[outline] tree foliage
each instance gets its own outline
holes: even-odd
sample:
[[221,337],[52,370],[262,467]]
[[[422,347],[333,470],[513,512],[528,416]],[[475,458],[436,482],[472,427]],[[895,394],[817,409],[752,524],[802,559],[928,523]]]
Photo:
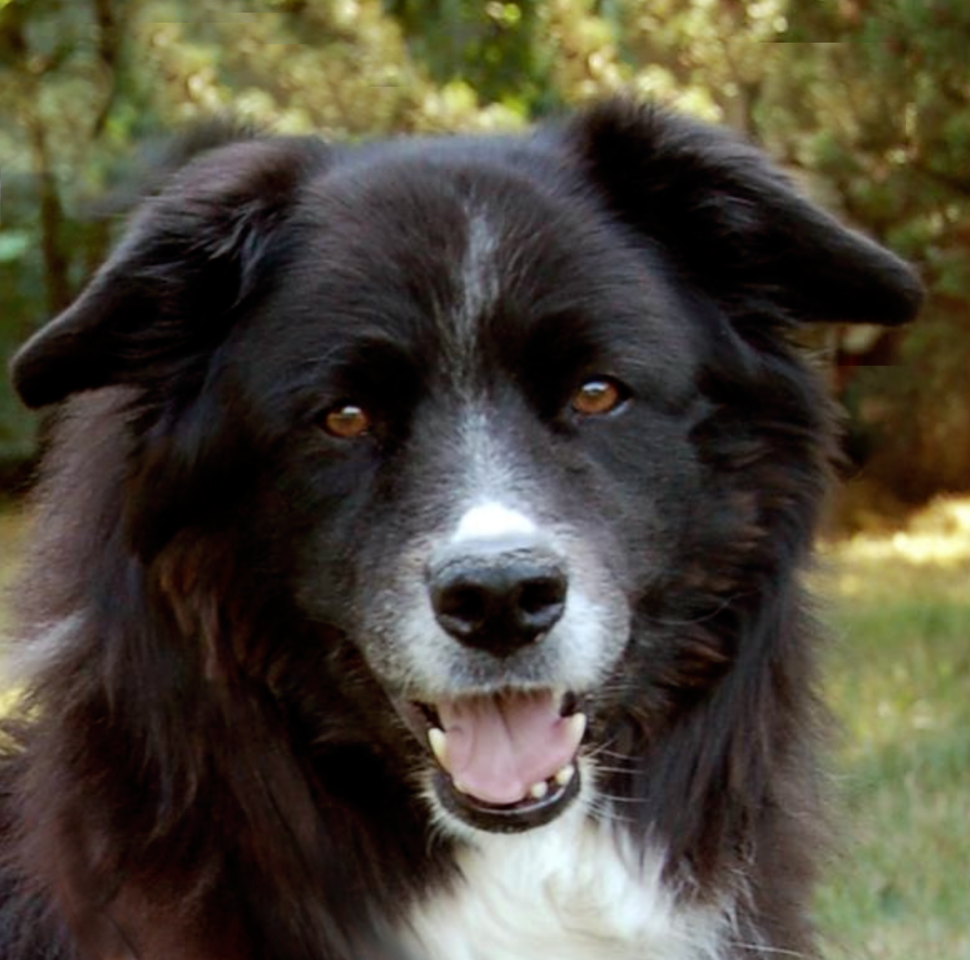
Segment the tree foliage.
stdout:
[[[510,127],[607,93],[626,90],[724,122],[765,143],[813,191],[846,217],[922,265],[933,296],[927,317],[893,342],[899,366],[862,369],[849,382],[849,398],[867,431],[882,431],[881,456],[871,467],[908,499],[970,484],[970,80],[963,47],[970,32],[970,7],[965,0],[461,0],[85,0],[0,0],[0,167],[4,184],[0,242],[0,346],[6,355],[35,325],[66,304],[104,253],[113,227],[105,199],[125,195],[136,155],[150,155],[153,141],[196,118],[226,111],[272,130],[357,138],[389,133]],[[32,444],[32,426],[5,389],[0,392],[0,458],[25,456]]]
[[864,369],[853,386],[853,400],[869,430],[877,436],[872,472],[885,478],[902,499],[917,502],[941,489],[970,488],[970,131],[970,75],[966,63],[966,40],[970,35],[970,6],[963,0],[885,0],[826,2],[794,5],[789,35],[798,40],[837,39],[837,43],[817,43],[806,89],[808,93],[802,163],[823,181],[850,218],[921,265],[932,298],[922,319],[901,337],[894,367]]

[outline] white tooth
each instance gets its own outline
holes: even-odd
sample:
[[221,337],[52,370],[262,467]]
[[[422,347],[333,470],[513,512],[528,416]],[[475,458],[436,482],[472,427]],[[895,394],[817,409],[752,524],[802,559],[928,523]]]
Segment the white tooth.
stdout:
[[569,726],[571,735],[578,744],[581,741],[586,729],[587,723],[587,718],[585,714],[581,713],[576,713],[567,718],[567,722]]
[[569,764],[557,772],[554,778],[557,784],[564,787],[569,784],[575,775],[576,770],[574,764]]
[[529,791],[529,796],[534,799],[539,800],[547,795],[549,788],[545,781],[540,781],[532,786]]
[[470,792],[466,785],[461,782],[457,780],[453,780],[453,785],[456,791],[467,796]]
[[447,748],[447,737],[444,731],[435,727],[431,727],[428,731],[428,740],[431,749],[439,763],[444,767],[446,766]]

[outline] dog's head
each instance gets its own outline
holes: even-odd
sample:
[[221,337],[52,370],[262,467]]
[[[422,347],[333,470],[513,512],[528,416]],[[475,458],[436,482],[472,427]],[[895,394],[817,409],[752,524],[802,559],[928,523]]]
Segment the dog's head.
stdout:
[[[549,821],[582,791],[598,747],[607,748],[620,711],[646,725],[671,712],[671,689],[702,696],[737,656],[714,614],[804,551],[825,471],[827,415],[818,389],[786,342],[789,329],[811,321],[898,323],[914,314],[920,286],[903,263],[805,202],[756,152],[715,131],[655,112],[612,103],[526,139],[416,141],[341,151],[304,139],[253,139],[221,146],[190,163],[138,212],[117,251],[73,306],[34,337],[13,360],[14,383],[29,406],[44,406],[83,391],[123,385],[133,398],[125,429],[132,439],[123,487],[126,537],[148,570],[163,571],[169,595],[227,577],[249,624],[228,646],[279,692],[299,688],[319,715],[347,694],[335,663],[396,710],[393,727],[422,770],[423,789],[446,820],[492,830],[518,830]],[[171,573],[173,543],[193,559],[192,577]],[[363,738],[387,723],[362,712]],[[184,543],[221,545],[209,556]],[[360,654],[351,666],[337,649]]]

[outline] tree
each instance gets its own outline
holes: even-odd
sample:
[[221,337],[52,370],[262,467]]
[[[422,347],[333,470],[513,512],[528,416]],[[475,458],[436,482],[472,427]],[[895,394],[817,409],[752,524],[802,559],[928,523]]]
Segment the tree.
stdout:
[[[133,148],[200,117],[227,111],[268,130],[360,138],[388,133],[510,127],[616,90],[628,90],[728,124],[766,144],[809,189],[862,228],[922,264],[932,294],[930,308],[913,330],[895,338],[900,367],[856,371],[847,396],[866,431],[884,433],[870,471],[908,500],[917,500],[937,490],[970,486],[970,178],[965,161],[970,145],[970,85],[963,62],[964,38],[970,34],[970,7],[965,0],[500,0],[256,0],[241,10],[235,0],[0,0],[0,161],[6,189],[0,240],[0,345],[7,354],[31,327],[66,303],[103,255],[111,231],[97,212],[131,178]],[[30,423],[5,388],[0,391],[0,456],[23,456],[33,443]]]
[[852,385],[852,397],[864,423],[879,437],[868,473],[905,500],[916,503],[938,491],[970,489],[970,173],[966,164],[970,145],[970,76],[966,68],[966,39],[970,34],[970,7],[962,0],[895,0],[791,4],[789,37],[794,40],[822,39],[839,41],[816,44],[807,85],[802,134],[784,133],[802,163],[822,179],[848,215],[879,238],[920,264],[931,296],[923,316],[899,341],[896,367],[863,369]]
[[[0,162],[4,183],[4,214],[0,238],[0,348],[6,358],[34,326],[63,308],[103,256],[110,237],[103,199],[128,194],[135,147],[200,117],[230,110],[242,119],[281,132],[321,131],[336,136],[361,136],[394,130],[415,130],[459,124],[480,116],[476,101],[442,97],[408,56],[398,24],[385,16],[377,0],[342,3],[265,0],[243,14],[231,0],[0,0]],[[34,444],[33,419],[26,417],[4,381],[0,390],[0,464],[28,456]]]
[[[105,0],[76,4],[55,0],[8,0],[0,5],[0,88],[3,92],[3,122],[0,126],[0,152],[5,186],[3,230],[0,234],[0,287],[4,290],[0,343],[6,354],[26,333],[34,316],[40,312],[54,313],[66,306],[90,260],[98,259],[104,248],[104,227],[78,217],[77,213],[99,190],[104,172],[102,148],[112,133],[108,123],[123,72],[121,6]],[[0,462],[25,455],[33,444],[32,422],[22,416],[7,390],[0,393]],[[77,250],[85,251],[86,258],[77,257]],[[68,195],[63,184],[72,184]]]

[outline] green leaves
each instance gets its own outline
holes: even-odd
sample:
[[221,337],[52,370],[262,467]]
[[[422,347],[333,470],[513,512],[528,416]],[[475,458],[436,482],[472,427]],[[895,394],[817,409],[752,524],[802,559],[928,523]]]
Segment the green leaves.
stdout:
[[[260,128],[289,133],[316,131],[335,138],[361,139],[388,133],[507,128],[613,92],[630,91],[728,124],[762,142],[835,210],[920,263],[946,308],[930,307],[939,334],[924,351],[944,350],[964,364],[937,364],[932,353],[918,354],[926,370],[970,369],[970,342],[956,319],[970,308],[970,167],[970,85],[965,63],[970,7],[966,0],[480,0],[259,0],[242,5],[230,0],[0,0],[0,166],[4,180],[0,265],[0,340],[16,341],[47,316],[49,303],[75,291],[105,250],[106,230],[91,224],[105,197],[127,180],[139,148],[195,119],[230,110]],[[937,372],[916,380],[902,367],[881,385],[861,385],[880,409],[893,408],[900,419],[923,407],[925,416],[966,401],[962,385]],[[947,442],[967,451],[966,477],[970,478],[970,436],[950,432]],[[907,435],[901,430],[886,434],[890,447]]]
[[19,260],[27,254],[30,246],[30,237],[26,231],[9,231],[0,233],[0,264],[11,263]]

